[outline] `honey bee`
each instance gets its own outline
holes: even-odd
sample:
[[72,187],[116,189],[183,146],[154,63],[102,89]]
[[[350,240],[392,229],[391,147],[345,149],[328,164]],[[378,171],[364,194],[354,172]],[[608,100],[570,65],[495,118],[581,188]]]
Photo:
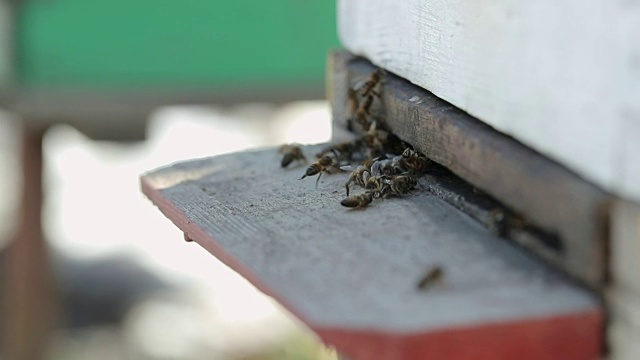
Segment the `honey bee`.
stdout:
[[371,117],[370,113],[370,109],[372,105],[374,97],[371,95],[363,98],[358,105],[355,114],[355,118],[357,123],[361,126],[363,130],[369,128],[371,123],[369,119]]
[[413,172],[418,173],[422,172],[430,165],[431,161],[420,153],[408,147],[407,147],[402,154],[402,155],[407,166],[412,169]]
[[371,158],[380,157],[384,157],[384,147],[387,143],[389,138],[389,134],[386,130],[377,129],[377,124],[374,120],[371,124],[367,132],[360,137],[361,140],[365,146],[369,149]]
[[370,192],[366,192],[356,196],[348,197],[342,200],[341,203],[342,206],[352,208],[364,208],[368,206],[373,200],[373,194]]
[[[374,97],[379,97],[379,94],[376,90],[381,83],[382,78],[385,71],[379,68],[367,76],[366,80],[361,84],[349,90],[348,95],[347,104],[352,119],[354,119],[361,127],[364,132],[369,128],[370,122],[369,118],[371,117],[370,110],[374,100]],[[352,120],[348,120],[348,126],[352,126]]]
[[307,162],[307,160],[303,153],[301,149],[298,145],[290,144],[285,144],[280,147],[279,153],[283,155],[281,162],[281,167],[286,167],[290,164],[295,160],[302,162]]
[[339,162],[343,160],[348,161],[352,159],[353,155],[357,152],[359,152],[362,146],[362,141],[359,139],[354,139],[356,140],[347,141],[329,146],[321,150],[322,151],[315,156],[319,158],[330,153],[334,155],[335,159]]
[[371,192],[374,198],[378,198],[385,197],[389,192],[389,185],[383,181],[384,176],[371,176],[366,182],[364,188]]
[[389,194],[392,194],[396,196],[402,196],[407,194],[417,186],[417,180],[414,176],[408,175],[397,175],[389,178],[385,178],[382,180],[384,183],[389,185]]
[[367,182],[371,175],[371,169],[364,164],[360,164],[354,171],[351,166],[345,167],[341,167],[341,169],[346,170],[352,170],[349,178],[345,185],[346,192],[346,196],[349,197],[350,188],[350,184],[355,183],[361,187],[365,187],[366,182]]
[[437,282],[441,280],[444,274],[443,269],[439,266],[434,266],[427,271],[421,278],[418,282],[417,285],[418,290],[425,291]]
[[329,171],[329,168],[333,166],[334,162],[330,156],[323,156],[312,164],[306,169],[305,174],[298,180],[301,180],[309,176],[313,176],[319,174],[316,181],[316,187],[318,183],[321,176],[323,172]]
[[396,170],[393,165],[393,160],[386,158],[378,158],[374,162],[371,167],[371,174],[375,176],[392,175],[396,175]]
[[351,88],[349,88],[347,94],[347,122],[346,124],[347,130],[351,132],[354,131],[353,124],[354,120],[358,121],[359,119],[357,113],[359,106],[359,102],[357,97],[357,93]]
[[368,96],[373,95],[379,96],[379,94],[373,90],[380,84],[383,77],[385,73],[384,69],[378,68],[369,74],[366,80],[359,89],[360,94],[363,98]]

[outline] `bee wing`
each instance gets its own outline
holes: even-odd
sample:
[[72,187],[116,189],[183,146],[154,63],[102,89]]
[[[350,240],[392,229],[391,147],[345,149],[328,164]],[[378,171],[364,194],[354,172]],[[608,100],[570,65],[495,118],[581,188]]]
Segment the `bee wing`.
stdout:
[[368,76],[363,76],[356,78],[355,81],[352,81],[352,89],[355,90],[362,88],[367,81],[368,80]]
[[375,161],[371,167],[371,174],[376,176],[381,174],[381,170],[380,170],[382,163],[381,165],[381,161]]
[[352,167],[354,166],[348,165],[342,165],[344,166],[340,166],[340,170],[347,171],[353,171],[356,170]]

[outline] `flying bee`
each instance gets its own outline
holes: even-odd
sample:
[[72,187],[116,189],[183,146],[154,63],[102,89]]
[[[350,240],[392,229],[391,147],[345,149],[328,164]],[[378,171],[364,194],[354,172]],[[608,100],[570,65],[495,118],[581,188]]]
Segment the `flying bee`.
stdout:
[[355,196],[345,198],[341,201],[341,205],[346,207],[353,208],[364,208],[368,206],[373,200],[373,194],[370,192],[365,192],[365,193]]
[[420,153],[408,147],[407,147],[402,154],[403,157],[407,166],[417,173],[423,172],[430,164],[432,160],[430,160]]
[[316,187],[318,183],[321,176],[323,172],[329,171],[329,168],[333,166],[334,162],[330,156],[325,155],[320,158],[306,169],[305,174],[298,180],[301,180],[309,176],[313,176],[319,174],[316,181]]
[[286,167],[290,164],[295,160],[302,162],[307,162],[307,160],[303,153],[301,149],[298,145],[290,144],[285,144],[280,147],[279,153],[283,155],[281,162],[281,167]]
[[378,68],[371,73],[370,73],[364,83],[357,89],[362,97],[366,97],[372,94],[378,96],[380,95],[374,91],[376,87],[380,84],[383,77],[385,73],[383,69]]
[[418,282],[417,285],[418,290],[425,291],[437,282],[441,281],[442,277],[443,277],[444,273],[443,269],[439,266],[434,266],[427,271],[421,278]]

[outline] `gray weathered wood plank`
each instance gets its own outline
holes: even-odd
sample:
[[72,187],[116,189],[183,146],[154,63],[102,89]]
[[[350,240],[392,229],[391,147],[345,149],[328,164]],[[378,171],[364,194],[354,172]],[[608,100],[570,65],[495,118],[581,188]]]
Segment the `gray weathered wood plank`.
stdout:
[[[388,72],[381,93],[381,103],[376,104],[374,116],[379,116],[392,132],[421,151],[430,158],[521,214],[530,222],[558,237],[560,244],[555,248],[550,248],[529,238],[517,237],[513,238],[593,287],[603,287],[606,275],[607,231],[609,195],[564,167],[532,150],[515,140],[497,131],[427,91]],[[348,113],[346,102],[346,90],[376,68],[364,58],[357,58],[345,52],[335,52],[329,59],[331,71],[328,94],[331,102],[335,126],[344,128]]]
[[[344,184],[348,174],[324,175],[316,189],[314,179],[299,181],[305,166],[281,170],[277,150],[263,150],[183,162],[145,174],[141,180],[143,191],[186,235],[246,277],[262,290],[275,297],[319,334],[328,343],[341,344],[352,336],[363,348],[376,349],[382,336],[397,342],[399,357],[383,355],[379,358],[395,359],[412,353],[402,345],[411,343],[412,336],[422,336],[431,350],[436,349],[438,340],[429,336],[459,329],[482,329],[486,326],[505,325],[507,330],[520,326],[517,334],[528,334],[527,321],[541,321],[543,329],[568,340],[559,347],[574,349],[575,339],[587,336],[591,353],[599,351],[600,310],[594,297],[566,281],[512,245],[495,237],[477,222],[423,188],[404,198],[377,200],[364,211],[344,209],[339,203],[344,196]],[[445,275],[441,284],[423,292],[416,290],[416,284],[427,270],[435,264],[443,267]],[[481,344],[464,332],[471,351]],[[310,158],[319,148],[304,148]],[[578,328],[575,321],[584,321]]]
[[553,1],[502,0],[482,1],[450,0],[339,0],[338,5],[338,31],[344,47],[403,77],[569,168],[595,184],[625,199],[640,201],[640,162],[634,160],[640,150],[640,37],[640,8],[638,1],[579,0]]

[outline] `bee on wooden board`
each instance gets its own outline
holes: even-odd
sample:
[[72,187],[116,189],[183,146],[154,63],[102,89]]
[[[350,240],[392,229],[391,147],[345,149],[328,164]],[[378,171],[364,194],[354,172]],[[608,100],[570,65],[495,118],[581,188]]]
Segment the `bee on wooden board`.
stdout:
[[357,95],[355,91],[350,87],[347,92],[347,112],[346,127],[349,132],[354,132],[353,122],[357,119],[358,101]]
[[365,193],[358,195],[346,198],[341,201],[341,205],[345,207],[352,208],[364,208],[368,206],[373,200],[373,194],[370,192],[365,192]]
[[364,132],[370,127],[370,116],[371,118],[370,110],[374,100],[374,97],[379,97],[379,93],[375,90],[380,86],[384,73],[384,70],[378,68],[366,77],[366,79],[361,83],[348,90],[347,103],[347,107],[351,117],[347,121],[347,126],[351,128],[354,119],[361,127]]
[[318,175],[316,182],[316,187],[318,183],[321,176],[323,172],[327,172],[334,164],[333,159],[329,156],[323,156],[312,164],[306,169],[305,173],[299,180],[303,179],[310,176]]
[[364,130],[369,129],[371,122],[370,118],[371,118],[370,110],[374,99],[373,95],[369,95],[361,100],[358,105],[355,113],[355,117],[356,121],[362,128]]
[[424,171],[430,165],[431,161],[420,153],[410,148],[406,148],[402,154],[402,155],[405,160],[405,162],[414,172],[419,173]]
[[335,158],[337,162],[344,161],[348,161],[352,159],[355,153],[360,152],[362,146],[362,142],[360,139],[358,139],[348,141],[328,146],[321,150],[322,151],[315,156],[319,158],[326,155],[332,154]]
[[370,178],[371,174],[371,169],[367,166],[365,162],[354,169],[350,166],[344,166],[340,168],[343,170],[352,171],[348,180],[345,184],[346,196],[349,197],[350,187],[351,184],[354,183],[364,188],[366,183],[369,178]]
[[371,95],[379,96],[379,93],[375,92],[376,87],[380,84],[385,72],[382,68],[378,68],[368,75],[364,83],[360,86],[355,89],[360,92],[361,97],[363,98],[367,97]]
[[389,156],[385,156],[385,158],[377,158],[373,163],[371,167],[371,173],[373,176],[392,175],[397,175],[402,174],[407,172],[407,166],[403,157],[401,156],[397,156],[389,158]]
[[434,285],[442,280],[444,273],[443,269],[439,266],[433,266],[421,277],[417,284],[417,289],[421,291],[425,291]]
[[282,154],[281,167],[285,168],[294,161],[305,162],[306,164],[307,160],[302,151],[299,145],[292,144],[285,144],[280,147],[279,153]]
[[389,184],[391,193],[397,196],[402,196],[407,194],[417,186],[417,180],[414,176],[408,175],[399,175],[397,176],[393,176],[389,179],[384,179],[383,181],[388,184]]
[[387,143],[389,138],[389,134],[387,131],[383,130],[377,128],[377,123],[375,121],[371,123],[369,128],[366,133],[361,136],[360,139],[369,150],[370,154],[370,158],[385,157],[384,148]]

